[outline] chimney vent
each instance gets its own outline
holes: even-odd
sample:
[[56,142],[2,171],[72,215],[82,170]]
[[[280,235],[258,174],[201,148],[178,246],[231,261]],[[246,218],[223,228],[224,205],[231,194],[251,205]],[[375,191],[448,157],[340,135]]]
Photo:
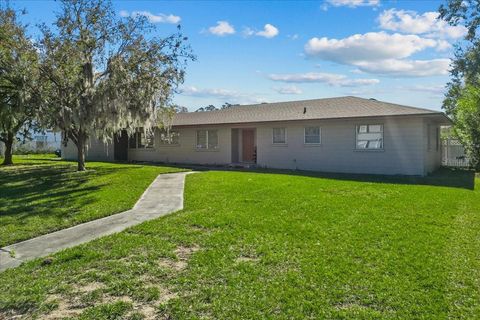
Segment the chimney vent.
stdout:
[[306,114],[307,109],[308,108],[304,107],[303,114]]

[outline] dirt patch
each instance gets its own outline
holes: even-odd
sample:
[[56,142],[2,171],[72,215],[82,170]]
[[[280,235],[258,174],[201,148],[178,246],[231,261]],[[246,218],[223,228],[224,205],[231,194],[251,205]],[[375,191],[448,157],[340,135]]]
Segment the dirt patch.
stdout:
[[57,308],[48,314],[41,318],[43,319],[50,320],[63,319],[69,317],[74,317],[80,314],[85,308],[76,308],[70,303],[58,295],[50,295],[48,300],[57,302]]
[[163,268],[172,269],[178,271],[185,269],[188,264],[187,261],[181,260],[174,260],[166,258],[162,258],[158,260],[158,265]]
[[176,260],[167,258],[160,258],[158,261],[158,265],[161,267],[174,270],[176,271],[180,271],[186,268],[188,264],[189,259],[192,254],[200,250],[200,246],[190,246],[192,247],[179,246],[174,252],[177,258]]
[[205,233],[211,233],[211,229],[208,228],[200,225],[194,224],[195,225],[191,225],[190,228],[193,231]]
[[81,284],[75,285],[72,287],[77,291],[81,293],[87,293],[92,292],[96,290],[103,289],[106,287],[103,283],[97,282],[93,282],[85,285],[79,285]]
[[159,304],[164,303],[170,300],[178,297],[178,295],[167,290],[163,288],[160,288],[160,294],[159,299],[147,303],[139,302],[133,302],[133,312],[139,313],[143,315],[144,319],[161,319],[158,313],[158,309],[156,308]]
[[335,309],[339,310],[343,310],[360,309],[367,309],[367,307],[359,304],[347,302],[346,302],[344,303],[343,303],[335,305]]
[[149,320],[158,319],[157,311],[156,308],[150,305],[143,305],[137,308],[134,308],[134,310],[140,313],[144,316],[144,319]]
[[[63,296],[55,294],[48,297],[47,301],[54,302],[57,304],[57,308],[48,314],[43,316],[42,319],[52,320],[61,319],[78,316],[92,305],[84,305],[79,302],[82,296],[105,288],[105,286],[101,283],[89,283],[88,285],[75,287],[79,295],[70,300]],[[170,300],[178,297],[178,295],[156,284],[152,283],[154,285],[159,288],[160,294],[158,298],[154,301],[147,302],[135,301],[129,296],[125,295],[119,296],[114,296],[107,294],[100,294],[94,305],[115,303],[120,301],[131,304],[133,308],[133,312],[141,313],[145,319],[159,319],[159,315],[156,306]],[[11,315],[9,319],[13,318]]]
[[178,258],[178,259],[183,260],[188,260],[192,254],[200,250],[200,247],[198,246],[184,247],[186,246],[180,246],[174,251]]
[[10,311],[6,312],[0,312],[0,319],[20,319],[24,318],[24,315],[18,313],[13,311]]
[[132,303],[133,305],[133,301],[131,297],[127,296],[112,296],[106,295],[108,296],[105,296],[102,302],[105,303],[112,303],[119,302]]
[[239,256],[235,261],[235,263],[239,264],[240,263],[254,263],[260,260],[258,257],[248,256]]

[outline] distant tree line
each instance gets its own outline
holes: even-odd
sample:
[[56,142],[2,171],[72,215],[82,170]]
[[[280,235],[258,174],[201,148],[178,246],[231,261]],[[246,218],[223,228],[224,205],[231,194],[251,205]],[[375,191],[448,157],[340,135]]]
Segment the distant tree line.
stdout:
[[226,102],[219,108],[218,108],[213,105],[209,105],[205,107],[199,107],[199,108],[194,111],[196,112],[204,112],[218,110],[227,109],[232,107],[239,106],[239,104],[233,104]]

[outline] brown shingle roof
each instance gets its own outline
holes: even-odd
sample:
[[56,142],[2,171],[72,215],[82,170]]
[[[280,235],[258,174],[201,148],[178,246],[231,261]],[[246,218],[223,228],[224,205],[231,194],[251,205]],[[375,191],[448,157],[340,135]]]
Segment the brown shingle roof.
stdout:
[[371,99],[367,99],[350,96],[343,97],[295,101],[237,106],[226,109],[206,112],[198,112],[180,113],[176,114],[173,123],[174,126],[226,124],[280,121],[297,120],[330,119],[382,116],[417,115],[443,115],[443,113],[427,109],[418,108],[389,103]]

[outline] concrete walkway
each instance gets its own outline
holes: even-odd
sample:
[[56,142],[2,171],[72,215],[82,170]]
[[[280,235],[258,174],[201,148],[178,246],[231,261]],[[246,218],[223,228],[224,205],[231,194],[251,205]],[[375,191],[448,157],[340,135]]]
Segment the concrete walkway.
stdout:
[[158,217],[183,209],[183,196],[185,177],[189,172],[181,172],[183,173],[160,174],[147,189],[132,209],[127,211],[109,216],[31,239],[1,248],[0,249],[0,271],[20,265],[22,262],[49,255],[58,251],[84,243],[100,237],[119,232],[127,228]]

